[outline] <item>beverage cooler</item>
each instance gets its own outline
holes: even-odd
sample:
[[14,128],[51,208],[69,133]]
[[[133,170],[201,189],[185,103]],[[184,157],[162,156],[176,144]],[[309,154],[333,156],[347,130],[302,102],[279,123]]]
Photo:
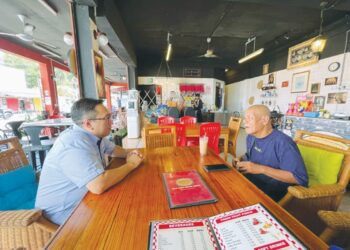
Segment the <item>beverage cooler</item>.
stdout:
[[128,95],[127,116],[127,134],[128,138],[139,138],[140,136],[140,125],[139,104],[139,93],[138,91],[133,89],[128,91]]

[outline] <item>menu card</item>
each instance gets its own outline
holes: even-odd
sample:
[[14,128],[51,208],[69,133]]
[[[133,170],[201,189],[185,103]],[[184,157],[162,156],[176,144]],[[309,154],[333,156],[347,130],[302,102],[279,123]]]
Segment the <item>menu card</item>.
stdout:
[[182,172],[163,173],[163,180],[166,190],[167,197],[169,202],[170,208],[174,208],[183,207],[202,204],[212,203],[218,200],[206,185],[200,176],[197,171],[180,171]]
[[207,218],[201,219],[168,220],[164,221],[152,221],[150,227],[149,250],[159,250],[202,249],[223,249],[227,250],[242,249],[267,250],[288,249],[308,249],[294,236],[260,204],[256,204],[251,206],[231,211]]

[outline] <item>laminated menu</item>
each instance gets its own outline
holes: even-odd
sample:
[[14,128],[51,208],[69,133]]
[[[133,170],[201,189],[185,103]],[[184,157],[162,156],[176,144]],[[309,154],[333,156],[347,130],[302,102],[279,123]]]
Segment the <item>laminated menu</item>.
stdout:
[[150,227],[149,250],[161,250],[200,249],[224,249],[229,250],[240,249],[268,250],[287,249],[308,249],[293,235],[260,204],[254,205],[231,211],[207,218],[199,219],[166,220],[162,221],[152,221]]
[[183,171],[179,172],[163,173],[163,180],[166,190],[167,197],[169,202],[170,208],[186,207],[189,206],[204,204],[215,202],[217,201],[217,199],[204,182],[201,177],[197,171]]

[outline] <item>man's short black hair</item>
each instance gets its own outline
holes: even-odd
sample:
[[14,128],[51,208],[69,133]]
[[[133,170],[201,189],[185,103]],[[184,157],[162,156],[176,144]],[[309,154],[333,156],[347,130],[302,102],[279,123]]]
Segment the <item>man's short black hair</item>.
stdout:
[[96,106],[103,103],[103,101],[89,98],[83,98],[81,99],[80,99],[74,103],[71,109],[71,117],[74,123],[78,125],[81,125],[82,121],[86,118],[90,118],[91,119],[96,118],[96,109],[95,111]]
[[200,97],[200,94],[198,93],[195,94],[196,97]]

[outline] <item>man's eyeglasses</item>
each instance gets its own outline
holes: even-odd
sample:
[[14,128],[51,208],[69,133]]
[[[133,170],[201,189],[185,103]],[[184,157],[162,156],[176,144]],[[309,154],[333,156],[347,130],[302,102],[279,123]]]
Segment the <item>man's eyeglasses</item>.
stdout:
[[112,116],[110,115],[105,116],[107,117],[101,118],[93,118],[87,120],[112,120]]

